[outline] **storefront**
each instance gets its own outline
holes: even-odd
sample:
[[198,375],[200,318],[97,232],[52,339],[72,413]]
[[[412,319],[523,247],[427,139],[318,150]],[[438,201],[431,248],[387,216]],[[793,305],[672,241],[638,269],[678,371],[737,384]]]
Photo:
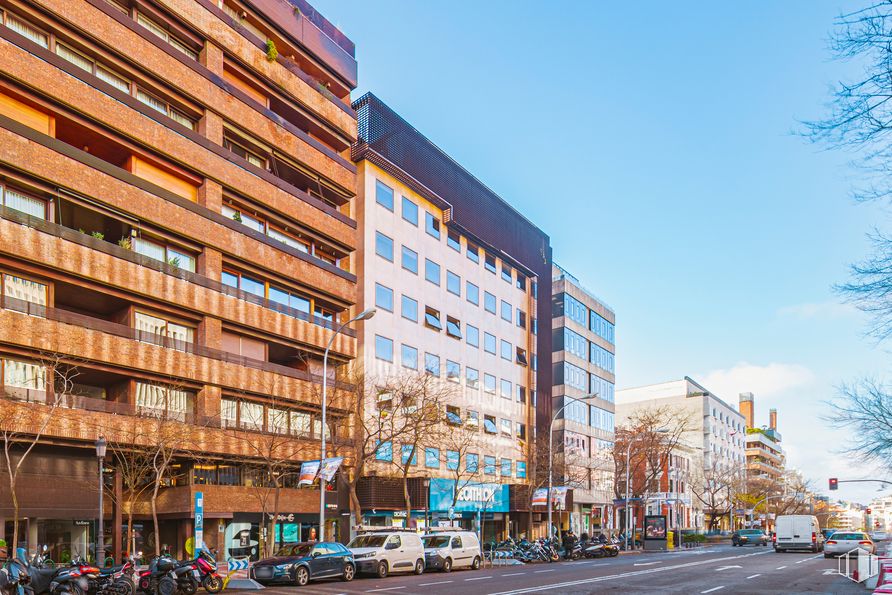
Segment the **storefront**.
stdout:
[[456,480],[435,478],[430,480],[429,496],[430,508],[430,521],[432,526],[457,526],[465,529],[477,531],[482,534],[484,542],[504,539],[510,532],[509,486],[491,483],[471,483],[460,487],[456,496]]

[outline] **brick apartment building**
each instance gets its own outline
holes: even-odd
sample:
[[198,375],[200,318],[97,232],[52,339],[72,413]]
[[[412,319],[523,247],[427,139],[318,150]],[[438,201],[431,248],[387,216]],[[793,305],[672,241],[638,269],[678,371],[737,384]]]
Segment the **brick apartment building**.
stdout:
[[[349,96],[358,76],[353,44],[303,0],[0,0],[0,389],[0,419],[27,438],[57,401],[38,447],[31,454],[18,482],[23,543],[49,545],[53,558],[89,553],[97,504],[95,441],[101,434],[109,440],[104,548],[117,557],[122,551],[122,479],[111,450],[152,445],[141,429],[166,419],[182,442],[157,500],[161,535],[153,535],[145,494],[136,502],[137,550],[150,550],[157,539],[178,554],[191,530],[192,492],[204,491],[205,540],[223,556],[255,552],[263,507],[254,493],[269,480],[251,464],[265,435],[288,435],[288,456],[294,463],[319,457],[319,385],[323,352],[336,324],[355,312],[357,231],[353,202],[356,168],[348,156],[358,127]],[[307,538],[318,517],[319,490],[300,489],[288,478],[281,495],[282,535]],[[331,358],[342,363],[357,355],[356,335],[348,329],[334,340]],[[6,481],[0,483],[0,536],[11,539],[13,510]],[[347,406],[336,397],[330,400],[331,427],[343,431]],[[338,515],[335,509],[325,533],[332,534]]]

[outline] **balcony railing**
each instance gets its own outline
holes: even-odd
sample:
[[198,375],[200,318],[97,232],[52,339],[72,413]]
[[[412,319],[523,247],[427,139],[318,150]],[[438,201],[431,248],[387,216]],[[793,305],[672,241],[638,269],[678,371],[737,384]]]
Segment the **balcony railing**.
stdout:
[[[279,312],[284,314],[331,330],[335,330],[335,323],[299,310],[224,284],[218,281],[143,255],[117,245],[46,220],[41,219],[4,206],[0,206],[0,218],[32,228],[52,236],[60,238],[160,272],[217,292]],[[351,337],[356,337],[355,330],[346,327],[341,332]]]
[[284,375],[311,382],[321,383],[323,377],[304,371],[270,362],[238,355],[189,342],[132,328],[128,326],[70,311],[41,305],[18,299],[0,295],[0,308],[19,312],[30,315],[101,332],[128,339],[134,340],[238,365]]

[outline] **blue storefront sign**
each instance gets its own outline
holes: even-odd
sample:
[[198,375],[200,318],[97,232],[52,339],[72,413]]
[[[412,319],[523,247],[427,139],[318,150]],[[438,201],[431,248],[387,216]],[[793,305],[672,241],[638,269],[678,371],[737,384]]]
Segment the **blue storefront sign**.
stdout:
[[[454,512],[475,512],[484,508],[488,512],[509,512],[509,486],[492,483],[470,483],[460,489],[454,508]],[[430,511],[447,512],[453,504],[456,482],[449,479],[432,478],[430,482]]]

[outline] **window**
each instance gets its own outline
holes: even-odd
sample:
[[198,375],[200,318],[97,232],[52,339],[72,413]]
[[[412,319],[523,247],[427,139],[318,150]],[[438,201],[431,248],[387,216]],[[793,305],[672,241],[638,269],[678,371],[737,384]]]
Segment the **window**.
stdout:
[[468,241],[466,251],[467,258],[475,263],[479,263],[479,248]]
[[497,301],[495,296],[488,292],[484,292],[484,307],[486,311],[495,314],[496,312],[496,305]]
[[440,467],[440,459],[439,448],[427,447],[425,450],[425,467],[435,469]]
[[413,466],[417,465],[417,449],[411,445],[402,445],[401,450],[401,455],[402,463],[405,467],[405,465]]
[[402,343],[401,348],[401,365],[406,368],[414,370],[417,370],[418,366],[418,350],[411,346]]
[[446,360],[446,376],[447,380],[459,383],[461,378],[460,368],[460,364],[454,361]]
[[185,349],[185,343],[193,343],[193,337],[194,329],[184,325],[179,324],[151,315],[141,312],[135,312],[135,326],[138,340],[153,343],[159,343],[158,338],[164,337],[172,339],[176,342],[171,347],[181,350]]
[[[614,325],[592,310],[590,314],[589,328],[600,337],[606,340],[610,343],[615,343],[614,336]],[[585,325],[586,321],[582,321],[581,324]]]
[[473,368],[466,366],[466,386],[475,389],[479,387],[479,371]]
[[477,473],[479,469],[479,455],[475,453],[467,453],[465,459],[466,457],[466,471],[470,473]]
[[494,335],[484,332],[484,350],[488,353],[492,354],[496,354],[496,338]]
[[[160,242],[135,237],[131,239],[131,247],[133,251],[143,255],[166,263],[172,266],[193,272],[197,269],[195,268],[196,260],[194,256],[179,249]],[[260,283],[261,288],[264,284]]]
[[224,428],[233,428],[237,427],[237,411],[238,403],[236,400],[223,398],[221,401],[221,426]]
[[439,356],[429,353],[425,353],[425,369],[426,373],[439,377],[440,375],[440,360]]
[[6,12],[6,26],[32,41],[45,48],[49,48],[49,36],[12,13]]
[[448,336],[458,339],[462,338],[460,325],[460,321],[450,316],[447,316],[446,330]]
[[475,305],[479,305],[479,290],[478,286],[474,284],[467,280],[466,285],[466,297],[467,301]]
[[375,301],[376,307],[381,308],[390,312],[393,312],[393,290],[380,284],[376,283],[375,286]]
[[376,460],[392,462],[393,458],[393,453],[392,444],[389,440],[385,442],[380,442],[376,450],[375,455]]
[[484,456],[484,473],[488,475],[496,475],[496,458],[493,456],[486,455],[488,456]]
[[565,293],[563,303],[563,315],[575,322],[586,327],[588,324],[587,316],[588,317],[586,306],[571,296]]
[[614,354],[611,353],[593,342],[590,344],[589,359],[590,362],[609,372],[613,373],[615,364]]
[[479,347],[479,329],[469,324],[466,327],[466,339],[468,344],[474,347]]
[[518,308],[516,311],[516,325],[521,328],[526,328],[526,313]]
[[522,461],[517,461],[516,466],[516,477],[520,479],[526,479],[526,462]]
[[460,536],[456,536],[452,538],[450,546],[454,551],[459,550],[463,547],[461,538]]
[[522,403],[526,403],[526,388],[519,383],[517,386],[517,402]]
[[513,310],[511,304],[503,300],[502,299],[500,304],[501,312],[501,318],[509,323],[512,322],[512,312]]
[[513,351],[512,344],[505,340],[500,340],[500,352],[501,358],[508,361],[512,361]]
[[376,334],[375,341],[375,346],[376,358],[393,363],[393,341],[390,339]]
[[527,358],[525,350],[518,346],[516,350],[515,362],[523,366],[527,366],[528,364]]
[[441,272],[440,265],[434,262],[429,259],[425,259],[425,276],[426,280],[438,286],[440,285]]
[[401,300],[401,313],[402,317],[414,322],[418,322],[418,302],[408,296],[402,295]]
[[21,398],[30,398],[30,391],[45,391],[47,379],[46,374],[46,368],[38,364],[8,359],[0,360],[3,370],[3,385],[7,393],[13,396]]
[[137,23],[141,25],[148,30],[159,37],[170,45],[175,49],[195,60],[198,60],[198,53],[180,40],[171,34],[164,28],[141,13],[137,13]]
[[[136,401],[137,411],[141,414],[156,417],[163,417],[180,421],[185,421],[186,415],[192,412],[192,402],[190,393],[163,385],[159,385],[136,382]],[[262,419],[262,405],[261,407],[261,421]]]
[[448,230],[447,235],[447,245],[456,251],[461,252],[460,235],[456,232],[452,230]]
[[615,424],[615,414],[595,406],[590,406],[590,425],[595,428],[610,432],[615,431],[614,422]]
[[406,246],[402,246],[401,251],[401,264],[402,268],[415,274],[418,274],[418,254]]
[[291,411],[290,414],[290,427],[292,435],[303,436],[310,436],[311,418],[309,414],[303,412]]
[[186,127],[195,130],[196,120],[173,107],[170,103],[151,94],[141,89],[137,89],[136,94],[136,98],[141,102],[159,112],[166,115]]
[[451,471],[455,471],[459,469],[460,459],[460,454],[458,451],[446,450],[446,468]]
[[495,257],[487,253],[485,255],[484,263],[485,269],[492,273],[496,273],[496,261]]
[[439,240],[440,238],[440,223],[438,219],[433,215],[429,212],[425,212],[425,228],[427,233],[433,237]]
[[456,295],[460,297],[461,289],[461,280],[460,276],[456,274],[451,271],[447,270],[447,291]]
[[493,375],[484,373],[484,390],[486,393],[495,394],[496,392],[496,377]]
[[474,411],[468,411],[467,425],[476,428],[479,424],[479,416],[478,412]]
[[459,408],[455,406],[446,406],[446,419],[447,423],[457,426],[461,426],[463,424]]
[[520,440],[526,440],[526,427],[524,423],[518,422],[516,424],[516,438]]
[[418,224],[418,205],[403,195],[402,200],[402,218],[416,227]]
[[504,281],[510,284],[512,281],[512,268],[503,262],[501,268],[501,276]]
[[521,290],[526,291],[526,277],[519,271],[517,271],[516,278],[516,287]]
[[588,359],[588,341],[581,335],[571,330],[567,327],[564,327],[563,340],[564,344],[562,349],[584,360]]
[[426,306],[425,315],[425,325],[435,330],[439,331],[443,330],[442,324],[440,320],[440,313],[436,310]]
[[[235,138],[227,129],[224,133],[223,147],[247,161],[251,164],[262,169],[267,169],[267,161],[266,154],[261,151],[258,144],[250,142],[237,137]],[[249,144],[254,145],[255,149],[248,148]]]
[[[7,300],[6,307],[26,312],[36,316],[44,316],[47,303],[48,289],[47,285],[25,278],[10,274],[5,274],[1,277],[3,288],[3,295]],[[32,305],[38,306],[36,309]]]
[[393,263],[394,254],[393,256],[394,244],[392,238],[385,235],[380,232],[376,232],[376,254]]
[[512,396],[512,384],[509,380],[501,379],[500,382],[500,397],[511,400]]
[[5,188],[0,187],[0,204],[14,210],[45,220],[47,219],[47,202],[42,199],[29,196],[7,187]]
[[376,180],[376,202],[380,205],[391,211],[394,211],[394,190],[379,180]]
[[243,209],[237,209],[229,205],[222,205],[221,211],[224,216],[261,233],[266,233],[267,226],[265,221],[249,214]]
[[239,427],[246,429],[259,431],[263,429],[264,411],[263,405],[256,403],[243,401],[239,403]]
[[562,383],[575,388],[585,392],[588,388],[588,375],[584,370],[566,362],[564,362]]
[[507,458],[502,458],[500,462],[501,470],[501,476],[506,477],[510,477],[512,474],[512,460]]
[[[288,246],[308,254],[312,253],[315,256],[333,264],[337,264],[338,258],[329,258],[329,255],[319,250],[311,252],[311,244],[304,240],[299,239],[278,230],[271,226],[267,226],[267,235],[272,238],[279,241]],[[228,209],[224,205],[224,210]]]

